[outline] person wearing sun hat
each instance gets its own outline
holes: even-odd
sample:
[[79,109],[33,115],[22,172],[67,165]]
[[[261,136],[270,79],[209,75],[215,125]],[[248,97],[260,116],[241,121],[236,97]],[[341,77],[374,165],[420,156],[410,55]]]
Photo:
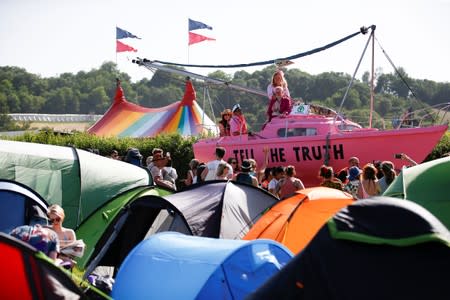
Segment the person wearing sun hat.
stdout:
[[233,115],[230,121],[230,127],[231,135],[236,136],[243,134],[247,134],[247,126],[245,118],[242,112],[240,104],[235,104],[233,107],[232,111]]
[[258,187],[258,181],[256,177],[252,175],[250,175],[250,171],[252,170],[252,166],[250,161],[248,159],[244,159],[242,162],[241,167],[241,172],[234,176],[233,180],[237,182],[243,183],[257,187]]
[[361,183],[360,178],[360,174],[363,172],[357,166],[353,166],[348,169],[349,176],[348,174],[348,181],[346,185],[345,183],[344,190],[346,192],[347,192],[352,195],[355,200],[358,199],[358,190]]
[[221,121],[218,122],[219,132],[221,137],[225,136],[229,136],[231,135],[230,128],[230,122],[232,115],[232,111],[229,109],[225,109],[221,114]]

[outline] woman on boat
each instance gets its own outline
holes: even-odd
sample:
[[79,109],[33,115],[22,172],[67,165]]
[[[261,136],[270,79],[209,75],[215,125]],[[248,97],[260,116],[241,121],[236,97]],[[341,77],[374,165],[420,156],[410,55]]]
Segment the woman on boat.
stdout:
[[282,87],[285,95],[290,98],[290,93],[289,91],[287,82],[284,76],[284,72],[282,70],[278,70],[273,74],[271,83],[268,85],[267,90],[267,94],[269,99],[273,99],[272,98],[275,94],[275,87]]
[[268,122],[270,122],[273,117],[277,116],[281,117],[285,117],[291,113],[292,109],[292,102],[290,98],[285,94],[283,88],[279,86],[275,88],[275,93],[270,100],[267,112],[268,118]]
[[230,122],[232,115],[232,111],[229,109],[225,109],[221,114],[221,121],[218,122],[219,132],[221,137],[225,136],[229,136],[231,135],[230,128]]
[[239,104],[235,104],[232,109],[233,115],[230,121],[230,127],[231,135],[235,136],[243,134],[247,134],[247,126],[245,118],[243,114],[242,113],[241,108]]

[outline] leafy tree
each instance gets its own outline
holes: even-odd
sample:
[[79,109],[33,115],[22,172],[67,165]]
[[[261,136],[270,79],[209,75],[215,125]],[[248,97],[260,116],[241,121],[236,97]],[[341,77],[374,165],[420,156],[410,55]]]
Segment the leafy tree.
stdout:
[[437,86],[437,90],[432,99],[430,104],[437,104],[447,102],[449,102],[450,96],[450,83],[439,83]]

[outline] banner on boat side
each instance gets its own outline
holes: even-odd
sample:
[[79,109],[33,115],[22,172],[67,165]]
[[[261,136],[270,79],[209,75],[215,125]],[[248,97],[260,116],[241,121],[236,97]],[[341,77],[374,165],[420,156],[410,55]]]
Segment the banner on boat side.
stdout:
[[[269,148],[269,163],[286,163],[296,161],[296,162],[319,161],[325,160],[327,154],[329,155],[329,159],[338,160],[343,160],[345,156],[344,153],[344,148],[343,144],[336,144],[332,145],[304,146],[295,146],[290,148],[280,147],[273,147]],[[231,155],[241,162],[245,159],[251,158],[255,159],[254,148],[243,148],[239,149],[231,149]]]

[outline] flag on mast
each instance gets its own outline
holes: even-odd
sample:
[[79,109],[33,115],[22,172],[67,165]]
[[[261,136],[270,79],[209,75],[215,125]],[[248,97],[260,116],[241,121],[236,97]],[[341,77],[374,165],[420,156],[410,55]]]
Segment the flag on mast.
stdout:
[[214,29],[210,26],[204,23],[197,21],[193,20],[189,18],[188,20],[189,22],[189,31],[200,29],[207,29],[211,30]]
[[117,40],[116,41],[116,52],[125,52],[130,51],[137,52],[138,50],[132,47]]
[[215,41],[216,39],[209,37],[201,35],[195,33],[189,32],[189,44],[187,45],[190,45],[204,41],[208,40]]
[[133,34],[116,26],[116,39],[131,38],[133,38],[140,39],[140,38]]

